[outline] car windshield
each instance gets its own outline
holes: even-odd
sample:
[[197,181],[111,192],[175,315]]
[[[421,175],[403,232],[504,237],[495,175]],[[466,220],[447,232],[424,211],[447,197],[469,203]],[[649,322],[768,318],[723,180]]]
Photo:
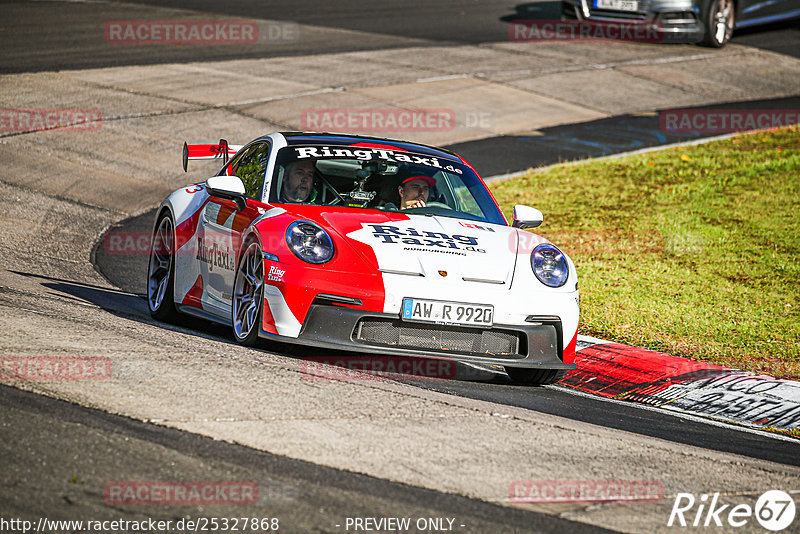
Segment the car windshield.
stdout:
[[482,182],[470,167],[453,159],[392,149],[329,145],[294,145],[280,149],[278,153],[269,196],[270,203],[292,203],[337,206],[421,214],[432,214],[500,224],[505,224],[505,220]]

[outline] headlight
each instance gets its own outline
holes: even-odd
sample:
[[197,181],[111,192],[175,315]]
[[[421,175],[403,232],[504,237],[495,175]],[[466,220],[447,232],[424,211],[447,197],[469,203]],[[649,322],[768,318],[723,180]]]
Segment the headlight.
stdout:
[[531,263],[533,271],[537,278],[545,285],[555,288],[563,286],[567,280],[569,272],[568,264],[565,256],[558,248],[550,244],[541,244],[536,247],[531,256]]
[[286,240],[289,247],[296,256],[304,261],[315,264],[320,264],[328,262],[333,256],[334,252],[334,246],[330,237],[326,231],[315,224],[308,221],[296,221],[289,225],[286,232]]

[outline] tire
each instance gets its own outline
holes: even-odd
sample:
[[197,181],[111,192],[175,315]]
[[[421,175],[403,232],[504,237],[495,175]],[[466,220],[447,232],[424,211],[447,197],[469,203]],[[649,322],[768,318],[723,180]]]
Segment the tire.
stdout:
[[174,300],[175,256],[175,241],[174,224],[170,212],[164,211],[158,219],[151,241],[150,256],[148,266],[147,284],[148,306],[151,316],[159,321],[168,322],[175,322],[178,318],[178,313],[175,307]]
[[249,241],[244,247],[238,263],[233,286],[232,307],[232,321],[234,338],[237,343],[246,346],[254,346],[258,340],[261,327],[263,312],[264,264],[262,250],[258,241]]
[[721,48],[725,46],[730,39],[735,25],[735,7],[734,0],[710,0],[703,14],[704,37],[700,44],[714,48]]
[[504,367],[507,373],[513,382],[523,385],[546,385],[555,383],[564,377],[566,371],[562,369],[538,369],[509,367]]

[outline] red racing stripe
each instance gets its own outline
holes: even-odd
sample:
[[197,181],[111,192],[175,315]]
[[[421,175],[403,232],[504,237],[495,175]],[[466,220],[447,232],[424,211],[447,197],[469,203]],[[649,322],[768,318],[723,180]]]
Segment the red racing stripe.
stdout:
[[185,296],[181,304],[195,307],[203,309],[202,302],[202,297],[204,288],[202,276],[199,275],[195,283]]
[[278,335],[278,332],[275,326],[275,322],[274,317],[271,311],[268,300],[265,298],[263,299],[262,320],[262,329],[267,332]]

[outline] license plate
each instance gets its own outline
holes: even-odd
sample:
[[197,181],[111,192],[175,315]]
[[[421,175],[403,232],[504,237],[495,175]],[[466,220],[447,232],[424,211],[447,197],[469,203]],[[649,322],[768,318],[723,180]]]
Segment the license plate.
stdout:
[[409,298],[403,298],[402,319],[409,321],[424,322],[470,326],[491,327],[493,323],[493,306],[444,301]]
[[601,9],[608,9],[613,10],[634,12],[638,11],[638,0],[595,0],[595,7]]

